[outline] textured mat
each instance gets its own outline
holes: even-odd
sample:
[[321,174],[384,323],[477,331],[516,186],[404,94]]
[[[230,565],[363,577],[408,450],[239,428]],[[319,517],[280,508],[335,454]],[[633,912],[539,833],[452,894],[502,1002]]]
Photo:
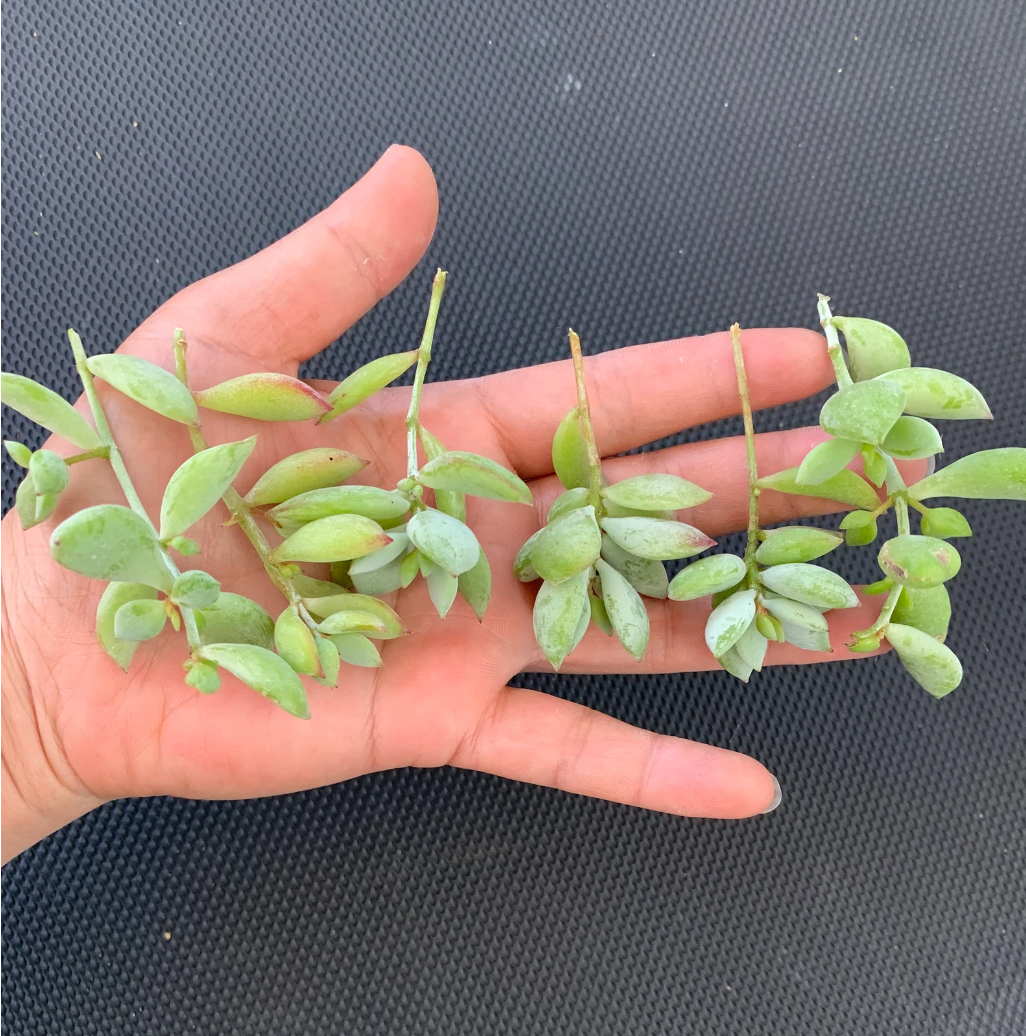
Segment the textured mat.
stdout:
[[[473,375],[558,357],[571,321],[592,351],[729,325],[813,325],[815,291],[832,293],[840,310],[874,316],[905,330],[918,363],[955,370],[982,388],[999,420],[945,426],[948,461],[976,449],[1026,442],[1024,410],[1026,12],[1019,0],[910,2],[360,3],[23,2],[8,9],[4,42],[4,364],[72,394],[59,336],[73,322],[88,341],[112,349],[157,303],[190,281],[249,254],[317,211],[395,139],[421,147],[438,172],[443,208],[437,236],[419,273],[308,370],[329,377],[410,340],[421,322],[425,286],[435,263],[452,270],[435,376]],[[156,800],[110,804],[27,853],[4,870],[3,1032],[14,1034],[296,1034],[739,1036],[1003,1036],[1026,1031],[1026,781],[1021,634],[1025,573],[1022,505],[967,503],[976,538],[965,544],[951,643],[967,665],[963,688],[940,704],[917,690],[890,659],[769,672],[746,688],[722,675],[524,680],[639,724],[752,752],[780,776],[785,798],[776,814],[742,824],[681,820],[462,772],[392,772],[289,798],[227,804]],[[818,401],[758,415],[762,429],[815,419]],[[872,551],[842,554],[850,578],[871,577]],[[36,439],[9,416],[4,435]],[[4,459],[4,502],[11,503],[12,473]],[[689,437],[738,431],[732,422]]]

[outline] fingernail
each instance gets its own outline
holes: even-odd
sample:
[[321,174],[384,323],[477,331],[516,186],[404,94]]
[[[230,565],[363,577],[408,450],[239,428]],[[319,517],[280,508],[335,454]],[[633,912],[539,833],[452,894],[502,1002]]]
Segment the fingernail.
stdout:
[[932,455],[927,459],[926,476],[932,475],[936,469],[936,455]]
[[782,796],[781,787],[775,776],[773,777],[774,791],[774,795],[769,805],[761,812],[764,814],[774,811],[780,804]]

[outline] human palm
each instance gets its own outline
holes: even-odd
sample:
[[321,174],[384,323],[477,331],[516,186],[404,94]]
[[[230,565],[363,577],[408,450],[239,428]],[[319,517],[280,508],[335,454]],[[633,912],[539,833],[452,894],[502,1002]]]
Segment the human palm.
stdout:
[[[17,732],[15,753],[39,750],[61,783],[90,800],[157,794],[218,798],[247,797],[311,788],[384,768],[451,764],[690,816],[741,817],[761,811],[774,795],[772,778],[759,763],[735,753],[643,731],[573,703],[506,684],[515,673],[548,668],[532,636],[533,589],[513,578],[512,557],[539,524],[560,487],[551,473],[550,442],[558,421],[575,402],[569,361],[457,383],[428,384],[420,420],[451,449],[472,449],[516,470],[532,486],[535,508],[469,498],[468,519],[491,563],[495,585],[483,624],[459,600],[443,622],[435,612],[421,579],[396,595],[393,603],[411,633],[382,645],[383,668],[344,667],[337,689],[309,684],[311,721],[297,720],[230,677],[216,695],[203,696],[183,682],[184,633],[142,644],[127,675],[116,669],[95,640],[94,613],[102,586],[57,567],[49,557],[45,526],[25,533],[4,518],[5,739],[9,697],[14,694],[11,725],[30,715],[34,733]],[[259,255],[183,290],[144,322],[120,348],[169,367],[172,330],[180,325],[188,335],[191,382],[196,389],[257,369],[296,374],[300,362],[328,344],[399,282],[416,264],[432,235],[438,203],[431,171],[415,151],[395,148],[330,208]],[[744,441],[730,438],[623,458],[615,455],[685,427],[734,413],[738,406],[728,337],[714,335],[607,352],[586,365],[599,444],[611,480],[651,470],[682,474],[715,494],[688,519],[714,536],[745,525]],[[278,458],[316,446],[340,446],[369,461],[357,480],[391,488],[405,473],[404,419],[410,390],[386,390],[329,425],[254,423],[203,411],[204,432],[211,445],[259,433],[258,445],[237,483],[243,491]],[[563,667],[566,672],[658,672],[714,668],[701,637],[708,605],[650,601],[652,641],[641,665],[594,628]],[[143,503],[155,515],[168,477],[190,452],[185,431],[100,384],[103,403]],[[831,372],[818,335],[796,330],[745,332],[745,350],[755,404],[763,407],[806,396],[829,383]],[[218,507],[190,532],[204,552],[188,562],[215,575],[223,589],[255,598],[274,615],[283,607],[247,540]],[[108,466],[97,459],[77,466],[54,520],[90,504],[123,499]],[[820,433],[804,429],[759,436],[759,466],[768,472],[796,464]],[[817,501],[769,494],[763,508],[766,522],[817,511]],[[828,657],[771,644],[769,663],[821,661]],[[836,642],[869,621],[861,608],[841,613],[834,624]]]

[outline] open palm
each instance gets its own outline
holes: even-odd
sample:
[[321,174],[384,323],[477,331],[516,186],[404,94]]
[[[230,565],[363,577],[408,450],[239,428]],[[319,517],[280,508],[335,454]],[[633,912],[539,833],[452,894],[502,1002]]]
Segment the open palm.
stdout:
[[[506,687],[514,673],[548,668],[532,637],[531,610],[535,590],[512,577],[512,560],[560,489],[551,471],[550,439],[559,420],[575,402],[569,361],[463,382],[428,385],[420,418],[450,449],[471,449],[515,469],[532,486],[536,508],[468,499],[468,519],[491,563],[495,586],[483,624],[461,600],[442,622],[419,579],[392,602],[412,632],[382,645],[382,669],[345,667],[337,689],[308,684],[312,721],[297,720],[228,676],[217,695],[203,696],[183,683],[184,633],[142,644],[127,676],[114,666],[96,642],[93,617],[102,585],[56,567],[47,550],[49,525],[22,534],[9,515],[4,521],[5,730],[7,756],[38,750],[61,782],[88,803],[122,796],[164,794],[217,798],[247,797],[307,789],[383,768],[451,764],[680,814],[739,818],[762,811],[774,797],[773,779],[760,764],[739,754],[643,731],[578,705],[537,692]],[[170,368],[172,329],[181,326],[188,333],[191,381],[196,389],[257,369],[296,374],[299,363],[327,345],[403,279],[421,257],[433,233],[438,203],[432,173],[418,153],[397,146],[330,208],[259,255],[183,290],[152,315],[120,348]],[[627,458],[615,455],[680,429],[737,412],[737,396],[726,334],[617,350],[592,359],[587,367],[599,447],[612,480],[651,470],[682,474],[715,494],[687,519],[713,536],[744,527],[746,504],[742,439],[707,442]],[[405,473],[404,421],[409,389],[386,390],[331,424],[261,424],[258,445],[237,483],[243,493],[276,459],[313,446],[341,446],[370,462],[355,481],[392,488]],[[708,605],[650,601],[652,641],[641,665],[593,627],[563,668],[569,672],[658,672],[715,668],[701,637]],[[818,391],[832,378],[821,340],[811,331],[746,331],[745,352],[756,407],[774,405]],[[100,384],[104,405],[142,500],[154,515],[171,472],[190,454],[186,432]],[[277,614],[283,607],[241,531],[219,527],[226,516],[220,505],[191,531],[204,553],[187,561]],[[53,523],[86,505],[123,499],[105,462],[78,465]],[[797,463],[820,434],[816,428],[759,436],[760,468],[770,472]],[[827,509],[823,502],[768,493],[763,501],[766,522]],[[243,438],[254,431],[253,422],[202,411],[210,444]],[[862,608],[841,613],[834,624],[836,641],[870,621]],[[769,663],[821,661],[828,657],[771,644]],[[388,351],[416,347],[417,328],[408,342],[389,343]]]

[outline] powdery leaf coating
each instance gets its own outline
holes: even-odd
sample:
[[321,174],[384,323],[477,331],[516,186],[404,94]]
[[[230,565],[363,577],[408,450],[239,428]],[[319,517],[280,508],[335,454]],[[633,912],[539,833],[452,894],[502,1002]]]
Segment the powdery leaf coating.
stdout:
[[877,381],[891,384],[900,388],[905,396],[904,412],[924,418],[959,420],[974,419],[992,419],[992,413],[980,391],[964,379],[945,371],[922,367],[912,367],[907,369],[888,372],[879,376]]
[[789,468],[758,480],[757,485],[760,489],[770,489],[786,493],[833,500],[866,510],[874,510],[880,503],[880,498],[870,484],[853,471],[843,469],[833,476],[814,486],[800,485],[797,480],[798,468]]
[[848,365],[853,379],[857,382],[866,381],[888,371],[911,367],[911,359],[907,345],[898,333],[887,325],[877,321],[864,318],[834,316],[831,322],[844,336],[848,354]]
[[291,605],[282,611],[275,623],[274,630],[274,645],[279,655],[298,673],[312,676],[320,673],[319,654],[312,632],[300,616],[296,607]]
[[336,386],[327,397],[331,410],[320,418],[319,423],[325,423],[348,411],[399,377],[418,361],[419,350],[387,355],[373,360],[357,369]]
[[481,549],[478,560],[472,568],[458,576],[458,591],[471,607],[478,619],[482,620],[490,598],[492,581],[490,565],[483,549]]
[[878,531],[877,520],[871,512],[865,511],[852,511],[840,522],[840,527],[845,533],[846,543],[850,546],[861,546],[872,542],[876,539]]
[[837,438],[880,445],[892,428],[905,407],[905,396],[900,387],[887,381],[874,380],[855,384],[841,389],[827,400],[820,413],[820,424],[824,431]]
[[52,390],[24,376],[5,372],[0,375],[0,401],[37,424],[84,450],[91,450],[101,446],[101,442],[95,430],[73,406]]
[[339,612],[348,611],[357,611],[369,613],[379,619],[384,629],[383,633],[375,634],[375,639],[392,639],[405,635],[408,631],[399,616],[389,605],[372,596],[356,593],[340,593],[334,597],[328,597],[304,600],[304,604],[310,613],[319,618],[326,618]]
[[781,627],[785,642],[804,650],[819,652],[832,652],[828,631],[812,630],[800,625],[782,622]]
[[541,578],[550,582],[559,582],[591,567],[599,556],[601,548],[601,534],[595,518],[595,509],[590,505],[572,511],[541,530],[531,549],[531,564]]
[[640,662],[647,648],[650,636],[650,622],[644,603],[637,591],[625,577],[608,563],[600,559],[595,565],[601,584],[602,598],[609,620],[618,639],[622,645],[635,660]]
[[645,512],[682,509],[694,507],[711,499],[712,494],[684,478],[669,474],[652,473],[632,477],[610,485],[602,491],[603,498],[621,506],[640,510]]
[[565,488],[570,489],[589,486],[590,477],[587,445],[576,406],[561,421],[554,435],[552,447],[553,470]]
[[737,654],[744,664],[756,671],[762,671],[769,640],[758,630],[756,623],[752,622],[735,644],[731,650]]
[[[442,489],[434,489],[436,508],[462,522],[466,523],[466,504],[464,495],[457,491]],[[441,441],[422,425],[418,424],[418,435],[428,460],[434,460],[447,452]]]
[[451,574],[435,564],[425,577],[430,598],[441,618],[445,618],[454,601],[458,591],[458,576]]
[[359,514],[341,514],[326,517],[303,526],[272,551],[271,556],[272,561],[328,562],[349,560],[363,556],[386,545],[391,539],[376,522]]
[[935,587],[957,575],[961,565],[960,555],[954,546],[939,538],[920,535],[900,535],[885,542],[878,555],[878,562],[882,571],[896,583],[918,589]]
[[28,469],[33,481],[37,495],[59,494],[66,488],[70,480],[70,472],[68,466],[61,457],[49,450],[41,449],[31,455]]
[[752,666],[745,661],[735,646],[724,652],[717,660],[723,669],[743,682],[747,683],[753,670]]
[[359,514],[378,522],[401,517],[409,511],[409,501],[402,493],[371,486],[353,485],[327,487],[304,492],[281,503],[267,512],[267,517],[277,524],[304,523],[339,514]]
[[923,589],[903,588],[891,617],[892,622],[917,628],[943,643],[946,638],[951,616],[951,606],[949,594],[945,586],[941,584],[935,587]]
[[141,582],[169,593],[172,583],[172,577],[162,557],[152,529],[146,521],[127,507],[104,504],[84,509],[69,517],[54,530],[50,542],[51,555],[58,563],[71,570],[91,578],[122,582]]
[[533,611],[533,626],[536,640],[549,661],[557,671],[572,648],[583,608],[587,606],[589,571],[584,571],[575,576],[556,584],[543,582],[536,599]]
[[606,535],[602,537],[601,557],[627,579],[639,594],[655,599],[665,599],[668,595],[669,580],[664,566],[660,561],[638,557],[625,550]]
[[465,451],[449,451],[429,461],[418,473],[418,481],[428,488],[454,491],[489,499],[530,505],[532,501],[531,491],[526,484],[515,474],[491,459]]
[[860,443],[852,440],[832,438],[816,445],[807,455],[797,470],[796,482],[802,485],[819,485],[834,476],[848,465],[859,451]]
[[410,549],[410,542],[408,537],[405,533],[393,531],[388,532],[392,538],[392,542],[370,554],[352,561],[349,571],[350,579],[382,567],[399,558]]
[[532,582],[540,578],[531,562],[531,552],[540,535],[543,530],[539,529],[523,544],[514,561],[514,572],[518,580],[522,582]]
[[407,522],[406,531],[410,540],[423,556],[434,562],[451,575],[457,576],[473,567],[479,557],[480,546],[472,531],[465,525],[452,517],[435,510],[426,509],[418,512]]
[[604,518],[601,522],[601,527],[611,539],[628,552],[639,557],[655,560],[670,560],[690,557],[715,545],[715,541],[696,528],[684,523],[653,518]]
[[214,577],[201,570],[190,570],[181,573],[175,578],[170,595],[175,603],[192,609],[205,609],[216,603],[220,593],[220,584]]
[[571,511],[588,506],[590,501],[590,493],[587,487],[578,487],[573,489],[567,490],[558,496],[551,506],[546,517],[546,524],[551,524],[563,517]]
[[756,592],[752,590],[743,590],[733,594],[713,610],[707,621],[705,629],[705,637],[707,645],[714,656],[719,658],[734,646],[754,620]]
[[830,609],[838,608],[842,609],[858,607],[858,599],[855,592],[842,577],[822,567],[809,564],[796,563],[779,565],[760,572],[760,581],[769,589],[787,598],[819,608]]
[[746,568],[744,560],[740,557],[730,554],[720,554],[700,559],[690,564],[679,572],[669,584],[667,595],[671,600],[680,601],[695,600],[727,589],[736,585],[745,574]]
[[956,497],[970,499],[1002,499],[1026,501],[1026,447],[1005,447],[971,454],[926,477],[908,489],[910,495],[918,501],[938,497]]
[[767,531],[763,534],[765,538],[758,548],[756,554],[756,559],[761,565],[772,566],[788,563],[808,562],[827,554],[841,545],[844,541],[843,534],[813,527],[789,526]]
[[310,386],[295,378],[279,373],[261,372],[241,376],[193,393],[196,404],[206,409],[269,422],[287,422],[308,420],[329,413],[332,405]]
[[338,651],[340,660],[348,664],[363,667],[379,667],[383,664],[379,651],[372,641],[362,634],[343,634],[333,636],[329,638]]
[[198,415],[195,402],[187,387],[173,374],[157,365],[137,357],[123,354],[107,354],[90,357],[86,362],[90,372],[141,405],[172,420],[189,425],[197,425]]
[[828,632],[828,622],[820,611],[812,606],[784,598],[765,598],[762,603],[768,613],[780,622],[789,626],[796,626],[811,631],[824,633]]
[[153,588],[144,584],[128,582],[111,582],[105,589],[98,604],[96,616],[96,631],[99,642],[109,656],[123,671],[127,672],[138,642],[134,640],[119,639],[115,632],[115,615],[124,604],[137,600],[156,601],[157,591]]
[[882,443],[881,448],[891,456],[907,460],[927,458],[943,451],[943,445],[940,434],[935,427],[923,418],[911,416],[902,416],[897,421]]
[[229,592],[222,592],[214,605],[200,611],[204,621],[200,634],[203,643],[241,643],[252,644],[270,650],[274,645],[274,622],[269,614],[257,603],[243,596]]
[[908,672],[934,697],[941,698],[956,688],[962,680],[962,666],[956,655],[947,647],[927,633],[913,627],[891,622],[884,629],[884,634]]
[[252,507],[276,504],[310,491],[340,485],[366,466],[367,462],[344,450],[327,447],[321,447],[299,452],[284,458],[269,469],[260,477],[244,498]]
[[925,535],[939,538],[972,537],[972,531],[967,519],[958,511],[952,508],[930,508],[921,518],[921,532]]
[[153,599],[135,599],[126,602],[120,606],[114,616],[114,635],[118,640],[140,642],[152,639],[160,634],[168,617],[164,602]]
[[226,669],[238,679],[274,702],[290,714],[302,719],[308,719],[310,715],[307,697],[299,677],[287,662],[273,652],[251,644],[235,643],[206,644],[198,650],[200,657]]
[[360,573],[350,579],[355,590],[362,594],[371,595],[385,595],[399,590],[402,585],[402,578],[401,559],[397,558],[385,565],[368,572]]

